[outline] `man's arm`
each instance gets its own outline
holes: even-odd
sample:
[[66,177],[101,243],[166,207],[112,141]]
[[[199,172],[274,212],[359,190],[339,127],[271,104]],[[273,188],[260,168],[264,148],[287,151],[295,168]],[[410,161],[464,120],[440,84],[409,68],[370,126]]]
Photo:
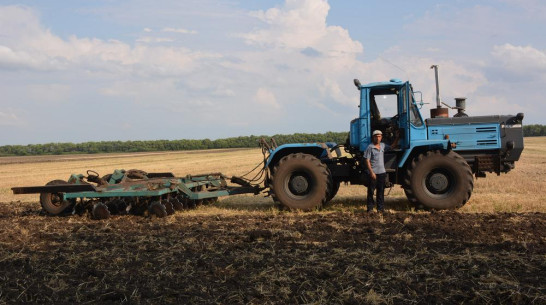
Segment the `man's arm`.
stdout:
[[363,157],[365,158],[366,165],[372,179],[375,180],[376,178],[376,176],[374,172],[373,171],[371,164],[370,159],[372,155],[371,150],[372,150],[371,146],[368,146],[364,153]]
[[376,180],[376,175],[373,171],[370,160],[368,159],[364,159],[366,160],[366,164],[371,177],[374,180]]

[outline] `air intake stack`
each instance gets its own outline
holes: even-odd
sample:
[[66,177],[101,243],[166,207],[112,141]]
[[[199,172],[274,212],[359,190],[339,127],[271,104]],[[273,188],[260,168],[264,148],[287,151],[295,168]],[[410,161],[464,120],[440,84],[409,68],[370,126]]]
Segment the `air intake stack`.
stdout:
[[466,103],[466,98],[464,97],[458,97],[460,98],[455,98],[455,99],[456,104],[455,109],[457,109],[457,113],[453,116],[456,117],[467,117],[469,116],[465,113]]

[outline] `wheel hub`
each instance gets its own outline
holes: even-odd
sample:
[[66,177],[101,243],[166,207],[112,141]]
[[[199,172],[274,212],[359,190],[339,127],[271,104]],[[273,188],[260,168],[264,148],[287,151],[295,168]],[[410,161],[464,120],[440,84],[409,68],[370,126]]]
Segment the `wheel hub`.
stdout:
[[59,194],[54,193],[52,194],[51,195],[51,203],[56,206],[61,206],[62,204],[62,202]]
[[303,194],[308,190],[309,184],[306,178],[302,176],[298,175],[291,178],[289,184],[290,189],[293,193],[298,195]]
[[445,175],[441,173],[434,173],[434,174],[430,176],[428,183],[429,189],[431,192],[436,193],[436,194],[445,192],[448,189],[449,185],[449,178]]

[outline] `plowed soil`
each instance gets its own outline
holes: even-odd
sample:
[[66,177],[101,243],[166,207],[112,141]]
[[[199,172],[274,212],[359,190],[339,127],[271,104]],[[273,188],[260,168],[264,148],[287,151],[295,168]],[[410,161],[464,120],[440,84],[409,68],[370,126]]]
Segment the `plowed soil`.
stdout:
[[546,304],[546,213],[516,213],[477,214],[454,212],[395,212],[384,215],[343,212],[302,213],[233,211],[210,213],[206,207],[158,219],[135,216],[120,216],[101,221],[94,221],[85,216],[51,217],[41,215],[38,204],[2,203],[0,210],[0,303],[109,303],[123,303],[238,304],[301,303],[338,304],[485,303],[496,304],[531,303]]

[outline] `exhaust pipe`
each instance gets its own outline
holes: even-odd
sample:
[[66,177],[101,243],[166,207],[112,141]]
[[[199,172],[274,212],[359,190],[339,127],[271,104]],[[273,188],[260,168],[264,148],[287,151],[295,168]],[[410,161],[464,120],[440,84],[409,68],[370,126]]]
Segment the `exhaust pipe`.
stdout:
[[439,88],[438,65],[432,65],[431,68],[435,70],[436,91],[436,99],[437,107],[430,110],[431,116],[431,118],[442,117],[449,117],[448,108],[445,108],[441,107],[441,103],[439,89]]
[[441,104],[439,90],[439,86],[438,69],[438,65],[433,65],[432,64],[431,69],[434,69],[435,74],[436,92],[436,98],[437,108],[441,108]]

